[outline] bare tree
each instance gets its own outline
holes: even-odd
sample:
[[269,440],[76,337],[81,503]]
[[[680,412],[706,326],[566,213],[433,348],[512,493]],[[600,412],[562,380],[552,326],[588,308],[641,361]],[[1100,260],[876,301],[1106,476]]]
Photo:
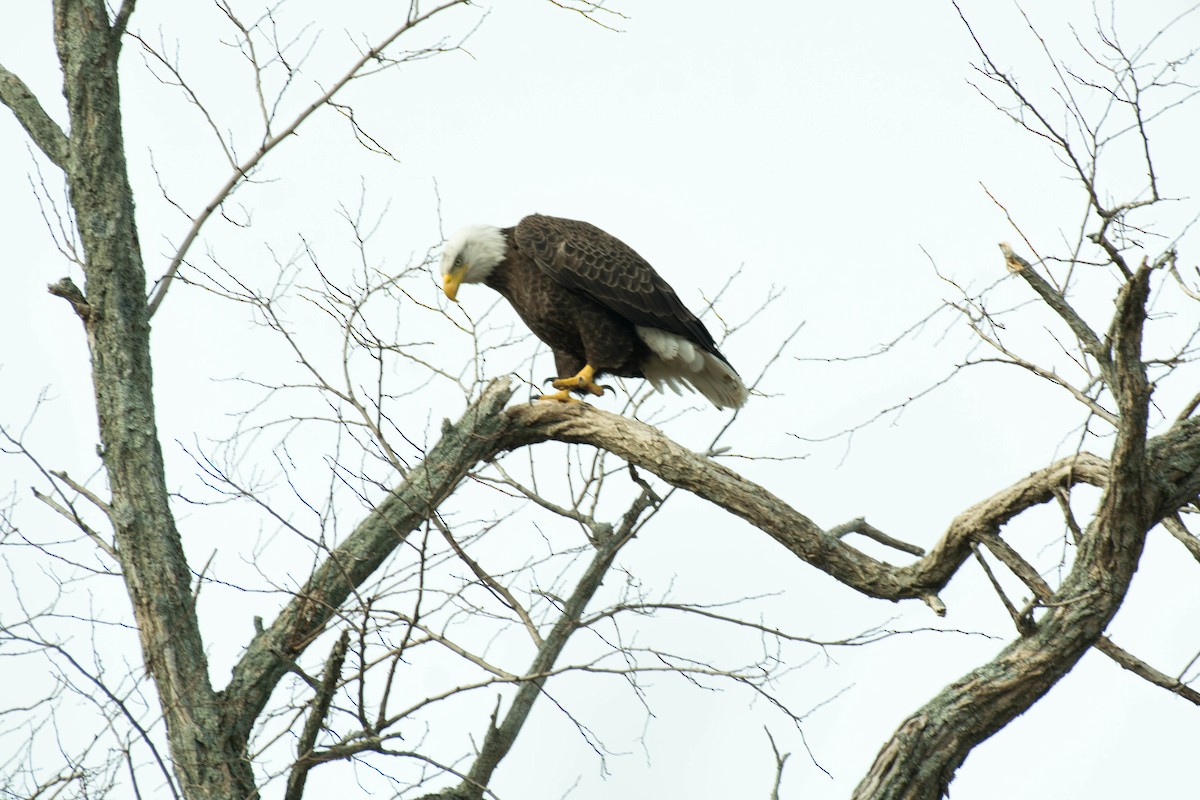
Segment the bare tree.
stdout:
[[[1001,245],[996,285],[980,293],[962,289],[949,307],[980,342],[965,366],[1010,365],[1069,392],[1084,414],[1077,451],[962,511],[928,554],[858,518],[828,531],[781,498],[717,461],[724,427],[713,431],[705,453],[686,449],[661,431],[662,408],[633,390],[621,415],[575,404],[513,404],[515,379],[488,380],[490,364],[521,346],[507,324],[451,314],[433,299],[424,255],[400,270],[383,269],[371,246],[376,223],[367,203],[342,212],[358,261],[342,271],[305,239],[263,286],[226,258],[192,252],[206,227],[221,216],[243,225],[230,200],[314,113],[337,110],[364,147],[389,155],[339,96],[360,77],[455,47],[443,40],[401,52],[396,42],[462,1],[424,8],[413,2],[403,20],[287,116],[310,41],[284,34],[274,8],[247,22],[226,2],[216,4],[250,73],[262,123],[247,157],[167,47],[130,30],[134,0],[113,12],[94,0],[57,0],[54,32],[69,120],[60,126],[17,76],[0,66],[0,97],[66,184],[69,206],[55,218],[50,178],[38,184],[64,256],[83,273],[83,289],[67,276],[50,287],[83,323],[90,355],[100,445],[98,478],[81,481],[48,464],[15,426],[4,428],[4,450],[33,470],[38,498],[77,532],[69,542],[27,535],[7,505],[3,535],[52,575],[56,591],[0,620],[0,644],[11,654],[43,659],[55,677],[8,714],[26,743],[4,762],[6,790],[15,796],[100,796],[116,788],[186,798],[254,798],[266,787],[297,800],[326,763],[385,764],[396,794],[484,798],[537,702],[556,704],[603,759],[603,744],[554,694],[561,675],[620,681],[641,699],[646,675],[661,672],[762,697],[789,724],[804,718],[773,691],[773,679],[813,648],[873,642],[887,631],[821,643],[756,622],[744,602],[682,603],[615,568],[618,556],[679,489],[744,519],[796,557],[870,598],[922,601],[939,616],[947,610],[939,594],[969,559],[982,564],[1013,619],[1014,637],[996,657],[958,679],[899,725],[854,793],[861,798],[940,798],[970,751],[1038,701],[1093,647],[1149,682],[1198,704],[1200,693],[1116,645],[1104,632],[1127,595],[1146,537],[1161,528],[1200,554],[1185,520],[1200,494],[1200,395],[1190,395],[1199,325],[1150,346],[1151,303],[1194,316],[1200,287],[1181,265],[1177,234],[1152,238],[1153,216],[1169,198],[1153,159],[1152,131],[1195,93],[1179,73],[1191,57],[1157,62],[1150,44],[1130,51],[1099,21],[1094,45],[1082,44],[1088,70],[1072,69],[1046,49],[1052,98],[1039,100],[994,61],[979,37],[981,92],[1032,134],[1048,142],[1083,191],[1079,236],[1061,255],[1042,254],[1012,215],[1018,245]],[[251,401],[228,437],[183,443],[199,481],[177,492],[165,466],[152,380],[150,320],[179,286],[246,310],[290,366],[235,381]],[[149,289],[122,131],[118,58],[133,41],[155,75],[195,106],[230,167],[213,197],[195,212],[162,191],[190,222]],[[177,520],[189,510],[230,507],[237,526],[268,528],[293,555],[281,571],[253,562],[246,576],[215,574],[188,554]],[[66,585],[115,579],[127,590],[145,669],[112,667],[101,613],[86,618],[92,634],[82,649],[59,634]],[[205,630],[196,611],[201,595],[226,590],[266,607],[221,689],[214,685],[208,660],[220,629]],[[655,615],[749,633],[767,645],[750,659],[625,638],[627,620]],[[1004,525],[1037,506],[1057,504],[1074,548],[1068,567],[1052,582],[1003,535]],[[428,318],[455,332],[465,366],[456,373],[429,358],[414,321]],[[1145,180],[1130,192],[1107,178],[1108,154],[1130,140]],[[469,397],[465,413],[433,430],[410,409],[435,407],[440,390]],[[90,703],[103,722],[83,737],[58,731],[59,716]],[[1023,327],[1049,331],[1051,349],[1028,355],[1008,334]],[[853,533],[913,558],[897,567],[846,542]],[[1109,288],[1116,310],[1103,319],[1075,299]],[[448,702],[479,716],[455,726],[429,716]],[[1017,286],[1035,301],[995,311],[996,293]],[[1002,589],[1001,568],[1024,583],[1032,600],[1013,600]],[[612,21],[602,5],[560,4],[602,25]],[[787,755],[770,739],[777,797]],[[713,315],[730,336],[755,322]],[[518,372],[535,385],[538,361],[527,358]],[[42,739],[55,740],[60,759],[47,764]],[[246,463],[265,454],[271,475]],[[1073,489],[1097,487],[1092,506]],[[574,535],[552,541],[543,524]],[[1163,387],[1185,386],[1181,401]]]

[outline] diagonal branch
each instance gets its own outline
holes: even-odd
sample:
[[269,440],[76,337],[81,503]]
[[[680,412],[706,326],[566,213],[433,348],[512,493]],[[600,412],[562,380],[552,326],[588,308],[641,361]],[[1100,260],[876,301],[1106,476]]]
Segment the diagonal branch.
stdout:
[[[1196,705],[1200,705],[1200,693],[1183,682],[1164,673],[1120,647],[1106,636],[1100,636],[1094,647],[1120,666],[1153,684],[1169,691]],[[998,558],[1034,592],[1036,600],[1026,608],[1031,612],[1034,604],[1044,605],[1052,601],[1054,590],[1029,563],[1008,544],[997,536],[987,540],[986,545]],[[1017,619],[1018,629],[1027,632],[1030,618],[1024,614]],[[1163,524],[1169,527],[1171,519],[1164,519]]]
[[783,545],[794,555],[865,595],[886,599],[929,599],[944,587],[970,553],[971,539],[996,529],[1025,509],[1052,500],[1054,487],[1084,482],[1102,486],[1107,474],[1106,461],[1086,453],[1059,461],[965,511],[954,521],[930,554],[910,565],[897,567],[869,556],[827,532],[803,514],[767,490],[710,459],[682,447],[651,426],[585,406],[561,408],[541,403],[508,409],[507,415],[517,424],[510,436],[510,447],[547,439],[597,446],[657,475],[672,485],[698,495],[751,523]]
[[475,560],[468,555],[441,519],[436,515],[430,518],[443,537],[456,554],[471,570],[486,588],[505,605],[517,614],[536,647],[542,647],[543,641],[535,623],[525,608],[507,588],[493,577]]
[[1112,642],[1107,636],[1101,636],[1094,647],[1120,666],[1151,683],[1172,693],[1196,705],[1200,705],[1200,692],[1184,683],[1180,680],[1158,670]]
[[545,683],[571,636],[577,629],[586,607],[601,585],[618,552],[631,539],[639,516],[653,502],[644,490],[620,528],[599,545],[590,563],[563,607],[562,612],[539,649],[528,671],[532,679],[521,683],[502,722],[496,726],[494,719],[486,733],[478,755],[467,777],[457,789],[463,800],[480,800],[496,768],[510,750],[527,719]]
[[65,169],[69,151],[69,140],[61,128],[46,112],[36,97],[27,86],[17,75],[0,65],[0,102],[9,107],[35,144],[56,166]]
[[343,631],[342,635],[338,638],[326,662],[318,690],[311,703],[311,709],[303,727],[297,746],[297,757],[288,776],[287,787],[284,800],[301,800],[312,764],[311,759],[318,735],[325,724],[335,694],[338,687],[343,663],[347,652],[349,641],[349,631]]
[[1111,360],[1108,350],[1098,336],[1066,300],[1059,291],[1037,273],[1034,267],[1026,260],[1014,252],[1006,242],[1000,242],[999,246],[1004,256],[1008,270],[1021,277],[1070,328],[1079,340],[1085,351],[1094,358],[1107,378],[1111,368]]
[[1182,543],[1195,560],[1200,561],[1200,540],[1187,529],[1179,515],[1175,514],[1163,520],[1163,525],[1169,533]]

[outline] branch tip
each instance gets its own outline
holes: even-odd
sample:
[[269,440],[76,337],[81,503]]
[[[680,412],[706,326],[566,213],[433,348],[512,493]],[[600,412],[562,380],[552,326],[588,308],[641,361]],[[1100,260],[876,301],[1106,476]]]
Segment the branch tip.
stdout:
[[932,611],[939,617],[946,617],[947,609],[943,601],[935,593],[927,593],[921,598]]
[[64,299],[68,301],[78,316],[86,323],[91,317],[91,309],[83,293],[70,277],[65,277],[55,283],[48,285],[47,289],[50,294]]

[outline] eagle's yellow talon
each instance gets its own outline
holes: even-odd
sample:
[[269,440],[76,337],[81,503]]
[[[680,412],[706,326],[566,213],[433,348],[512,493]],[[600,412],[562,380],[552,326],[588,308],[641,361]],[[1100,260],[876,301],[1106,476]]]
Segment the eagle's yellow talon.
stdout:
[[585,365],[576,376],[552,380],[552,386],[564,392],[576,391],[589,393],[596,396],[602,396],[605,392],[605,387],[594,384],[595,369],[589,365]]
[[542,395],[536,398],[538,400],[544,400],[573,403],[579,403],[583,401],[571,396],[569,390],[564,389],[554,394]]

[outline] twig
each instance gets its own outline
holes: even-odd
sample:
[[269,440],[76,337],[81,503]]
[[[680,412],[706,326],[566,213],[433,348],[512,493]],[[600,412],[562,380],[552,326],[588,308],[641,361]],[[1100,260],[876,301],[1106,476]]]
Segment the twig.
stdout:
[[453,6],[463,4],[467,0],[451,0],[415,18],[411,18],[377,45],[365,51],[346,73],[323,94],[309,105],[288,125],[277,134],[267,139],[254,154],[238,166],[197,217],[181,243],[148,303],[147,318],[152,317],[162,302],[189,249],[199,234],[202,227],[246,176],[278,145],[292,136],[301,125],[317,110],[328,103],[350,82],[354,79],[365,65],[374,60],[401,35],[416,25]]
[[981,566],[985,574],[1019,632],[1026,635],[1030,628],[1030,622],[1022,612],[1017,610],[1007,596],[976,543],[971,543],[971,549],[977,561]]
[[779,800],[779,791],[782,779],[785,763],[791,754],[787,753],[781,754],[768,728],[764,727],[764,730],[768,738],[776,762],[775,777],[772,790],[770,796],[770,800]]
[[518,615],[534,643],[536,647],[542,647],[544,642],[535,624],[527,611],[522,604],[517,601],[510,591],[482,568],[476,561],[466,554],[462,547],[453,536],[439,516],[433,515],[431,520],[457,555],[472,571],[486,587],[500,598],[511,609]]
[[1162,524],[1165,529],[1181,543],[1196,560],[1200,562],[1200,540],[1189,531],[1178,514],[1163,519]]
[[851,533],[858,533],[884,545],[918,557],[923,557],[926,553],[923,548],[894,538],[866,522],[864,517],[860,517],[829,529],[828,534],[833,537],[840,539]]

